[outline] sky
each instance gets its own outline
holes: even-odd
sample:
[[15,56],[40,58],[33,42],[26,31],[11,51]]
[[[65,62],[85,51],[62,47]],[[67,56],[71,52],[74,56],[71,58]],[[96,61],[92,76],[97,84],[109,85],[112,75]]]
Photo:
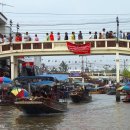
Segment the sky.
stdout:
[[[82,30],[84,34],[90,31],[94,32],[95,31],[101,31],[104,26],[107,30],[111,30],[116,31],[116,17],[118,16],[120,22],[124,22],[125,23],[120,23],[120,29],[126,31],[130,30],[130,12],[129,7],[130,1],[128,0],[118,1],[120,0],[107,0],[109,1],[101,0],[34,0],[0,0],[1,3],[7,4],[12,6],[14,7],[7,6],[3,6],[3,11],[8,18],[8,19],[12,19],[13,23],[15,24],[19,23],[21,32],[25,32],[27,30],[31,33],[35,32],[42,33],[49,32],[53,30],[54,28],[54,32],[60,31],[63,32],[67,31],[70,32],[73,30],[76,31]],[[54,26],[38,26],[36,27],[22,26],[22,24],[41,24],[46,25],[63,24],[63,25],[59,26],[58,25]],[[97,22],[101,23],[102,22],[107,22],[110,24],[90,24],[93,23],[97,23]],[[71,23],[71,25],[65,25],[64,24],[68,24]],[[74,25],[78,23],[80,25]],[[14,27],[14,30],[16,30],[16,27]],[[113,22],[114,23],[109,23],[109,22]],[[2,6],[1,9],[2,11]],[[30,13],[32,14],[27,14]]]
[[[103,27],[107,29],[105,30],[117,32],[116,31],[116,18],[118,15],[120,24],[119,29],[125,32],[126,32],[130,31],[130,10],[129,8],[130,4],[130,0],[0,0],[0,2],[11,6],[3,6],[3,9],[1,5],[0,4],[0,9],[5,15],[8,19],[8,22],[11,18],[13,22],[13,30],[16,31],[16,24],[19,23],[20,27],[19,31],[23,33],[27,31],[33,36],[36,32],[40,38],[44,37],[46,32],[48,32],[52,31],[56,34],[57,32],[61,32],[61,35],[64,35],[64,31],[70,33],[74,30],[77,34],[80,30],[84,33],[84,37],[87,38],[87,34],[89,31],[96,32],[94,31],[101,32]],[[102,58],[102,55],[99,59],[99,63]],[[129,59],[129,57],[124,57],[125,59]],[[112,61],[114,61],[115,57],[114,58],[113,56]],[[105,56],[104,58],[104,64],[105,62]],[[12,6],[14,7],[9,7]]]

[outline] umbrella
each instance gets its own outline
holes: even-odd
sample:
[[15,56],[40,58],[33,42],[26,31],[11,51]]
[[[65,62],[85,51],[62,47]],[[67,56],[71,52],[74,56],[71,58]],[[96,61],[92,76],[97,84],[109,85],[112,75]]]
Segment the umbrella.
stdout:
[[21,88],[18,88],[16,87],[12,89],[11,92],[13,95],[17,96],[18,94],[21,90]]
[[0,83],[11,83],[12,81],[10,78],[6,77],[0,77]]
[[27,90],[23,89],[21,89],[21,90],[17,95],[16,97],[21,98],[25,97],[29,97],[29,92]]
[[118,88],[116,89],[118,90],[124,90],[129,91],[130,90],[130,86],[128,85],[124,85],[126,86],[122,86]]
[[21,98],[25,97],[29,97],[29,92],[26,90],[22,88],[18,88],[16,87],[12,89],[11,93],[15,95],[16,97]]

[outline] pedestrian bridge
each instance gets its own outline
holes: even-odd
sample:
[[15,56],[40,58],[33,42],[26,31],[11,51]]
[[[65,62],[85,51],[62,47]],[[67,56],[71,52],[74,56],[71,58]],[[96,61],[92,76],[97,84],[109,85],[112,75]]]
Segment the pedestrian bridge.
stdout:
[[[0,44],[0,58],[5,58],[9,57],[11,60],[11,77],[12,79],[16,77],[17,77],[18,73],[17,71],[18,67],[18,62],[17,58],[20,56],[39,56],[60,55],[75,55],[74,53],[69,51],[66,44],[66,41],[41,41],[35,42],[37,41],[33,41],[29,42],[20,42],[4,43]],[[120,69],[119,62],[119,55],[130,55],[130,40],[123,39],[119,39],[118,44],[116,39],[85,39],[87,40],[82,40],[68,41],[76,44],[85,44],[86,42],[90,42],[91,44],[91,53],[90,55],[112,55],[116,55],[116,67],[117,71],[116,75],[117,77],[117,81],[119,81],[119,67]]]
[[[0,44],[0,58],[3,57],[12,56],[10,55],[17,56],[33,56],[37,55],[41,56],[48,55],[72,55],[75,53],[70,52],[67,47],[66,42],[67,41],[45,41],[37,42],[32,41],[30,42],[14,42],[10,44],[11,43],[6,43]],[[83,44],[87,42],[91,42],[91,53],[92,55],[105,54],[109,54],[107,55],[119,53],[120,54],[126,55],[130,55],[130,40],[119,40],[118,44],[116,43],[116,39],[90,39],[86,40],[83,40],[69,41],[75,44]]]

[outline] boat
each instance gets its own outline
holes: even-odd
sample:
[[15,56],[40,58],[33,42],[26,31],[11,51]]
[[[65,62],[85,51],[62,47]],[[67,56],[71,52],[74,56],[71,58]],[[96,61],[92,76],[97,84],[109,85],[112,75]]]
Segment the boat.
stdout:
[[[28,82],[28,89],[30,92],[31,97],[26,98],[16,99],[18,100],[14,102],[15,106],[21,111],[22,111],[26,114],[31,115],[55,113],[59,113],[67,111],[67,101],[64,99],[60,99],[61,95],[60,97],[61,92],[59,91],[58,90],[56,82],[57,81],[55,77],[49,76],[28,76],[24,77],[21,77],[14,79],[22,83],[23,82],[25,81]],[[27,87],[27,83],[25,86]],[[33,82],[34,81],[36,82]]]
[[130,103],[130,100],[121,100],[126,103]]
[[98,88],[93,88],[91,92],[89,93],[94,94],[106,94],[106,89],[103,87],[96,87]]
[[92,97],[89,93],[89,89],[83,89],[77,88],[73,90],[70,94],[70,99],[71,97],[72,102],[76,103],[85,102],[90,102],[92,99]]
[[21,101],[17,101],[15,102],[15,106],[21,111],[22,111],[26,114],[30,115],[43,114],[55,113],[59,113],[67,111],[67,102],[60,102],[49,99],[46,99],[42,97],[43,98],[32,99],[34,100],[28,99],[29,100],[23,99]]

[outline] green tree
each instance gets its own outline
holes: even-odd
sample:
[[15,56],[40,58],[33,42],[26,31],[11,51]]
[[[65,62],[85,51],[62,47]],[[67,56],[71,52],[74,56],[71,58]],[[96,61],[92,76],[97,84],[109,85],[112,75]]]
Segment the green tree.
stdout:
[[59,66],[60,73],[61,72],[67,72],[68,70],[68,65],[63,61],[62,61]]
[[53,67],[50,71],[50,72],[55,73],[59,72],[58,71],[57,68]]
[[122,75],[126,78],[130,78],[130,71],[129,71],[126,69],[124,69]]

